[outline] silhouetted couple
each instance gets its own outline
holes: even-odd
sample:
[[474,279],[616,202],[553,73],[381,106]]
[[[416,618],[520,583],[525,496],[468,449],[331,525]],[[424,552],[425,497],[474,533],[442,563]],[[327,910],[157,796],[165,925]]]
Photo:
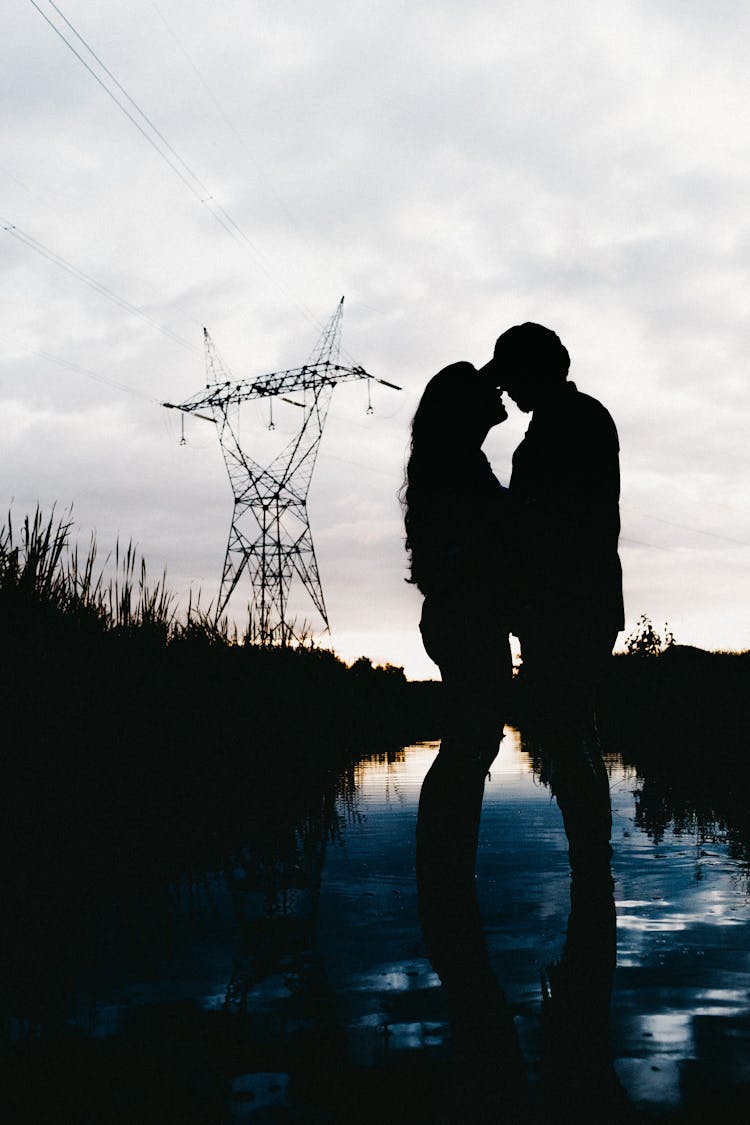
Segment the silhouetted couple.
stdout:
[[[479,371],[467,362],[450,365],[429,380],[413,419],[405,495],[405,520],[412,579],[425,597],[420,625],[426,651],[439,666],[444,687],[444,720],[440,750],[422,787],[417,832],[417,869],[421,923],[428,953],[448,997],[457,1079],[457,1114],[470,1110],[475,1120],[490,1120],[523,1104],[526,1086],[525,1070],[508,1005],[490,965],[479,916],[474,877],[479,822],[486,774],[497,753],[508,708],[512,674],[509,632],[519,637],[529,701],[523,730],[540,754],[542,774],[558,801],[568,840],[571,871],[571,908],[565,952],[545,981],[545,1018],[551,1045],[574,1041],[580,1060],[588,1042],[594,1054],[585,1066],[609,1081],[607,1043],[611,981],[615,955],[615,923],[610,864],[611,817],[608,778],[596,730],[594,699],[596,680],[623,624],[622,581],[617,546],[619,531],[619,446],[616,428],[607,410],[568,379],[570,356],[555,332],[528,322],[500,335],[491,361]],[[533,418],[516,452],[508,489],[497,481],[481,448],[490,429],[507,418],[502,392]],[[553,1099],[571,1076],[568,1061],[542,1063]]]

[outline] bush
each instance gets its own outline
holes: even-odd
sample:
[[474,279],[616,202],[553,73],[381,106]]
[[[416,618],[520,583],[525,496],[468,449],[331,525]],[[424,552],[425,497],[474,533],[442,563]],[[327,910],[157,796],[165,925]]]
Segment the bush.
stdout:
[[675,644],[675,637],[665,622],[664,629],[663,637],[657,633],[648,615],[642,614],[633,630],[624,643],[628,654],[641,657],[653,657],[659,655]]

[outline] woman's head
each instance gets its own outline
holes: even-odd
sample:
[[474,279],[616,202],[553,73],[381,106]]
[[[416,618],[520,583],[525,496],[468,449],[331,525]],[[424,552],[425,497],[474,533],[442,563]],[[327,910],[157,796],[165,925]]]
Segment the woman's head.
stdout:
[[432,556],[436,522],[440,523],[440,504],[443,500],[447,479],[455,480],[463,465],[473,465],[472,453],[479,450],[489,430],[507,417],[500,391],[469,363],[455,363],[441,370],[427,383],[412,421],[410,454],[407,463],[405,481],[401,493],[407,537],[406,547],[410,557],[411,580],[423,591],[435,562]]
[[414,416],[411,431],[413,448],[423,443],[475,444],[481,445],[489,429],[507,418],[507,412],[502,402],[501,393],[468,362],[460,362],[447,366],[430,379],[425,388]]

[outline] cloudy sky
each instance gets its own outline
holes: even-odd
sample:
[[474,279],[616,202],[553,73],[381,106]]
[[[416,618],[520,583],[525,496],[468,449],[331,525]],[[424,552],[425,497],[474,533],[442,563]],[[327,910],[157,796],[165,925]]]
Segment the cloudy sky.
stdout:
[[[119,537],[136,541],[155,577],[166,564],[171,586],[182,599],[190,586],[214,598],[233,508],[214,427],[189,418],[181,447],[179,417],[158,404],[183,400],[204,386],[203,324],[237,378],[301,364],[342,293],[346,296],[344,346],[371,373],[404,386],[401,393],[377,387],[370,416],[363,384],[336,389],[308,507],[337,652],[401,664],[415,677],[435,673],[418,640],[419,597],[407,584],[398,498],[410,417],[427,377],[452,360],[486,361],[501,329],[530,318],[557,329],[572,354],[574,381],[607,404],[619,427],[622,450],[622,550],[629,626],[643,613],[670,625],[679,641],[711,647],[750,647],[750,471],[748,375],[750,286],[748,6],[732,0],[411,1],[255,0],[60,0],[16,0],[0,49],[3,114],[0,154],[0,387],[4,428],[1,506],[19,516],[36,506],[71,505],[81,536],[95,531],[104,554]],[[528,420],[515,411],[485,446],[501,480]],[[268,441],[267,407],[251,404],[243,415],[243,438],[250,453]],[[291,406],[274,418],[281,436],[298,421]],[[234,603],[240,617],[249,588]]]

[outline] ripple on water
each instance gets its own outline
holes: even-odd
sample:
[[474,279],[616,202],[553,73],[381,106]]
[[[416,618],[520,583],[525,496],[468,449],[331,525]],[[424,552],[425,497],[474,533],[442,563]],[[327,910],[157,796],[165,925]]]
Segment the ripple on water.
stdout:
[[[636,825],[634,772],[610,759],[618,930],[618,966],[615,976],[612,1015],[617,1069],[632,1099],[667,1108],[680,1104],[685,1065],[716,1067],[717,1041],[721,1043],[724,1072],[735,1079],[746,1074],[750,925],[745,878],[723,842],[707,841],[698,833],[666,831],[657,843]],[[348,827],[342,849],[328,855],[322,890],[320,937],[331,981],[352,1021],[370,1020],[370,1030],[405,1049],[425,1044],[424,1020],[416,1018],[431,989],[412,990],[412,1021],[388,1024],[388,995],[409,992],[413,981],[400,970],[383,968],[384,958],[399,964],[407,952],[419,972],[420,938],[416,906],[413,841],[420,784],[438,748],[433,744],[408,748],[402,762],[362,764],[357,801],[363,817]],[[486,786],[477,863],[479,893],[492,962],[515,1008],[524,1049],[534,1055],[540,1008],[539,970],[561,953],[567,923],[569,886],[566,843],[557,806],[533,773],[516,731],[507,734]],[[368,894],[380,905],[363,926],[358,912]],[[440,1040],[442,1023],[429,1022],[431,1041]],[[356,951],[346,941],[350,932],[358,933]],[[389,897],[396,885],[400,892],[397,909]],[[734,985],[724,987],[727,974]]]

